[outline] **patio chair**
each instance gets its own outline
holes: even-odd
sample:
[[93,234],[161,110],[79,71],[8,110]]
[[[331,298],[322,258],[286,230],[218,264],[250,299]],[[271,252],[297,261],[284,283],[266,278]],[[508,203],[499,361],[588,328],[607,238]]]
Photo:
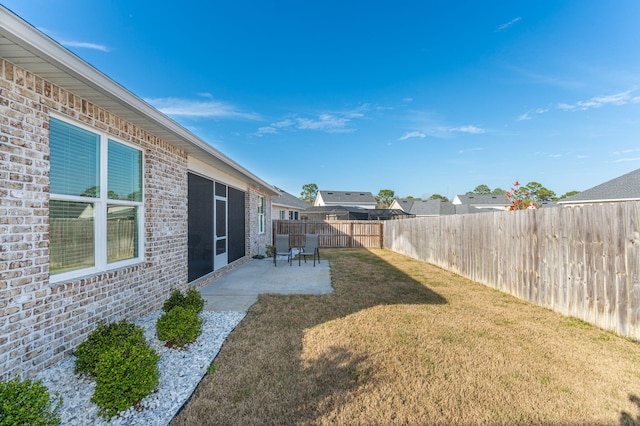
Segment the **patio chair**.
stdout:
[[292,261],[292,252],[291,248],[289,244],[289,234],[277,234],[275,237],[274,263],[274,266],[277,266],[277,260],[278,256],[287,256],[287,261],[291,267]]
[[299,266],[301,265],[301,258],[305,257],[303,258],[306,264],[306,256],[313,256],[314,264],[315,268],[316,258],[319,264],[320,262],[318,242],[318,234],[305,234],[305,245],[301,249],[298,254]]

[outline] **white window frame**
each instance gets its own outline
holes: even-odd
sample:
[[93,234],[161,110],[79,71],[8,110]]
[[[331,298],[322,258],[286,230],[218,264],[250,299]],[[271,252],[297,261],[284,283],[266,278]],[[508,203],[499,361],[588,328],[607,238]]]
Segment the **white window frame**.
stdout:
[[[144,212],[144,175],[145,153],[141,148],[130,143],[125,142],[118,138],[97,128],[89,126],[52,113],[51,117],[100,136],[100,143],[99,184],[101,189],[99,197],[84,197],[50,193],[50,200],[82,202],[94,204],[94,256],[95,266],[56,274],[49,274],[49,282],[55,283],[84,276],[97,274],[111,270],[139,263],[144,260],[144,225],[145,221]],[[108,183],[108,144],[109,140],[116,142],[140,151],[141,155],[141,201],[117,200],[108,199],[107,193]],[[138,257],[110,263],[107,262],[107,207],[112,205],[132,206],[137,207],[138,233],[137,237],[138,245],[137,249]]]
[[265,232],[265,197],[259,194],[258,199],[258,234],[264,234]]

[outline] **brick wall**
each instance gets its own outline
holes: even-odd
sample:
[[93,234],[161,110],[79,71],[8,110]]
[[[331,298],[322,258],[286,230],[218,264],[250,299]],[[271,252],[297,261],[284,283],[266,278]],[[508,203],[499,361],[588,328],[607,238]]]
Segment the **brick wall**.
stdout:
[[[256,186],[249,186],[247,194],[247,202],[244,204],[247,211],[246,217],[248,218],[248,231],[246,234],[248,239],[247,243],[249,246],[247,252],[250,256],[259,255],[264,255],[266,251],[266,246],[273,244],[272,237],[271,197],[261,192]],[[257,232],[259,228],[258,209],[258,196],[265,196],[265,232],[261,234]]]
[[[133,320],[160,307],[173,288],[187,288],[187,154],[101,108],[7,62],[0,59],[0,380],[16,376],[29,376],[70,354],[96,326],[97,321]],[[142,263],[83,278],[53,284],[49,282],[48,266],[49,162],[48,132],[49,114],[53,111],[104,131],[142,148],[145,154],[144,175],[145,207],[145,251]]]

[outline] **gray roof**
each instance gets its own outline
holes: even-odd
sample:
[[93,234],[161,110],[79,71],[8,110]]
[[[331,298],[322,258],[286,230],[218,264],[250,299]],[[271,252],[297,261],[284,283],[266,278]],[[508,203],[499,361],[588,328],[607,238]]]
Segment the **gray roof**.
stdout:
[[273,187],[189,131],[110,78],[0,4],[0,46],[2,58],[82,98],[181,149],[190,155],[239,179],[253,183],[270,194],[275,194]]
[[408,212],[409,213],[418,216],[435,216],[455,214],[455,206],[451,202],[440,199],[428,199],[426,200],[412,200],[413,202]]
[[538,204],[538,208],[548,208],[559,207],[559,206],[558,202],[552,201],[544,201]]
[[640,200],[640,169],[638,169],[593,187],[575,195],[559,201],[560,204],[565,204],[589,202],[612,201],[617,201]]
[[507,199],[506,195],[482,195],[475,194],[471,195],[457,195],[457,197],[463,205],[489,205],[504,206],[510,204]]
[[276,187],[277,191],[279,192],[279,196],[272,197],[272,205],[282,206],[295,209],[301,210],[305,210],[311,207],[310,204],[281,189]]
[[414,203],[419,200],[412,198],[401,198],[395,200],[405,212],[409,212],[411,209]]
[[466,204],[457,204],[459,205],[454,205],[455,207],[455,214],[464,214],[479,213],[491,211],[490,209],[479,209],[470,205]]
[[337,191],[319,190],[317,194],[321,195],[323,202],[328,203],[341,205],[348,204],[376,204],[376,200],[371,192],[353,191]]

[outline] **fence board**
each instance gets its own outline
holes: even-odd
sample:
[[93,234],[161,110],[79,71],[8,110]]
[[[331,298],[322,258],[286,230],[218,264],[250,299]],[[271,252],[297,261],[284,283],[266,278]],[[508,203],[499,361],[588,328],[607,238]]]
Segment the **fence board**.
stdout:
[[384,222],[384,246],[390,249],[434,264],[484,284],[561,313],[579,318],[628,337],[640,339],[640,201],[565,208],[557,208],[512,212],[491,212],[479,214],[410,219]]
[[383,247],[383,225],[385,221],[344,221],[340,220],[332,221],[307,221],[275,220],[273,223],[273,235],[280,234],[289,234],[291,247],[301,247],[304,243],[304,234],[317,234],[320,248],[347,248],[351,247],[372,248],[379,248]]

